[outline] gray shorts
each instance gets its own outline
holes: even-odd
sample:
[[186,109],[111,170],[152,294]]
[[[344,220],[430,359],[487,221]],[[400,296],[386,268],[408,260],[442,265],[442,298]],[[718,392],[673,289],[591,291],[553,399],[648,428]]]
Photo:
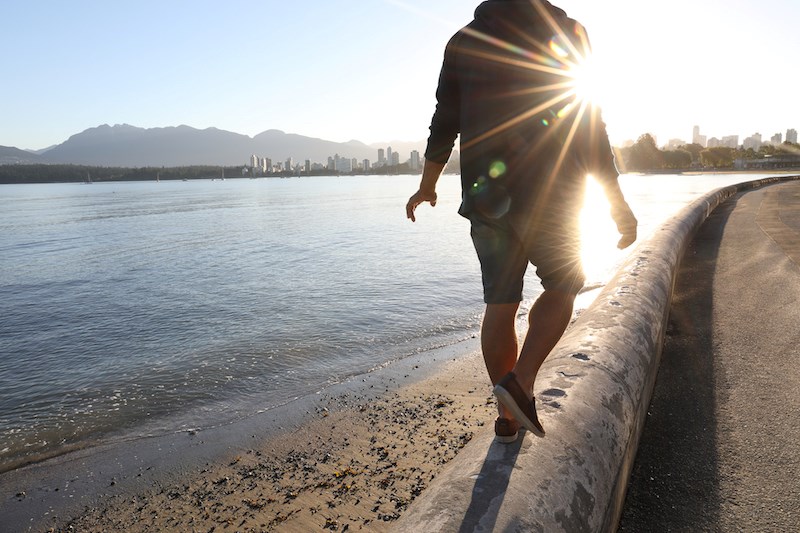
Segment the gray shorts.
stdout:
[[497,219],[485,218],[473,212],[469,216],[471,223],[471,237],[481,265],[485,304],[516,303],[522,301],[523,279],[529,263],[533,264],[545,290],[559,290],[574,294],[579,292],[585,281],[581,265],[579,228],[576,220],[569,220],[556,223],[540,221],[532,229],[529,223],[521,231],[519,226],[504,217]]

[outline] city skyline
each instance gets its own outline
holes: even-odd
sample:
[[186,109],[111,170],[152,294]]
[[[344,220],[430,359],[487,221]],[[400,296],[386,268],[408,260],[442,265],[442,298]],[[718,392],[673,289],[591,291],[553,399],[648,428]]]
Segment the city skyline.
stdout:
[[[375,148],[377,160],[352,158],[336,154],[327,158],[327,164],[305,158],[303,165],[299,163],[292,165],[293,158],[289,158],[284,162],[274,162],[269,158],[262,158],[254,154],[250,155],[250,169],[258,168],[267,173],[279,173],[287,170],[302,171],[306,172],[326,169],[344,173],[373,170],[384,167],[389,167],[407,164],[411,172],[421,172],[424,158],[418,150],[411,150],[407,159],[389,146],[385,148]],[[745,138],[740,142],[738,135],[730,135],[719,138],[700,134],[703,130],[696,124],[692,129],[692,140],[671,139],[666,143],[655,143],[665,150],[678,150],[689,144],[697,144],[705,148],[722,147],[747,150],[752,149],[757,151],[764,145],[779,145],[785,142],[797,144],[798,134],[796,129],[788,127],[785,133],[777,133],[768,137],[757,132]],[[632,145],[634,141],[630,140],[616,146],[620,148]],[[344,167],[340,166],[339,161],[345,163]]]
[[283,161],[274,161],[268,157],[251,154],[247,167],[254,171],[258,171],[262,173],[280,173],[286,171],[308,172],[312,171],[327,170],[346,173],[357,171],[367,171],[388,167],[396,167],[402,164],[408,165],[409,170],[413,172],[421,172],[423,158],[418,150],[411,150],[408,159],[403,159],[399,152],[390,147],[375,149],[376,160],[365,158],[360,160],[355,157],[341,156],[337,153],[328,157],[325,163],[308,158],[296,162],[292,156]]
[[[424,140],[435,103],[434,92],[444,46],[451,34],[471,19],[477,1],[455,0],[379,0],[365,4],[357,0],[318,0],[297,4],[236,0],[222,5],[212,2],[158,2],[147,0],[134,4],[11,0],[0,9],[6,24],[0,42],[7,54],[3,69],[8,81],[0,89],[0,146],[39,150],[64,141],[71,135],[101,124],[133,124],[145,128],[188,125],[199,129],[213,127],[253,136],[269,128],[340,142],[357,139],[369,144]],[[660,139],[685,138],[695,123],[714,136],[738,135],[741,139],[760,131],[767,139],[800,123],[800,100],[792,95],[799,76],[788,66],[789,51],[800,47],[800,36],[792,26],[800,7],[785,0],[765,0],[760,3],[676,0],[668,5],[647,5],[631,0],[610,0],[601,4],[585,0],[554,2],[587,26],[594,48],[593,94],[602,107],[612,142],[619,144],[649,131]]]
[[797,143],[797,130],[794,128],[787,128],[783,131],[763,135],[759,132],[755,132],[750,135],[745,136],[740,143],[740,135],[735,134],[716,136],[710,136],[704,133],[700,125],[695,125],[692,130],[692,135],[687,139],[682,137],[678,138],[672,138],[665,142],[660,142],[656,139],[656,144],[670,150],[676,149],[683,145],[690,144],[697,144],[703,147],[707,147],[752,148],[756,150],[763,144],[769,144],[778,145],[784,142]]

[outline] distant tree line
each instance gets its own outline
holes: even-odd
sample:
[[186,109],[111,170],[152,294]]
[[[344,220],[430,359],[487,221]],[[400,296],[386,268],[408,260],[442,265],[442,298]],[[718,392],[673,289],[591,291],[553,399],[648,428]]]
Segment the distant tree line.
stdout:
[[[313,170],[309,172],[292,170],[266,174],[256,173],[251,168],[239,166],[231,167],[210,166],[154,167],[129,168],[125,167],[105,167],[65,164],[13,164],[9,165],[0,165],[0,184],[53,183],[84,182],[88,181],[96,182],[175,180],[210,179],[221,178],[224,174],[225,178],[243,177],[285,177],[308,176],[330,176],[333,171],[326,169]],[[368,172],[356,171],[347,174],[401,175],[414,173],[407,162],[403,164],[372,169]],[[334,175],[340,175],[334,171]]]
[[654,138],[649,134],[643,134],[632,146],[617,149],[618,156],[617,161],[625,172],[642,172],[692,170],[734,170],[736,160],[752,161],[782,156],[797,156],[796,167],[800,167],[800,144],[787,142],[780,145],[766,144],[762,145],[759,150],[727,147],[716,147],[706,148],[698,144],[689,144],[681,146],[675,150],[662,150],[657,147]]
[[91,181],[96,182],[123,181],[172,180],[222,178],[223,169],[226,177],[242,177],[242,167],[198,166],[174,167],[147,167],[137,168],[115,167],[101,167],[81,165],[53,164],[16,164],[12,165],[0,165],[0,183],[4,184],[15,183],[51,183]]

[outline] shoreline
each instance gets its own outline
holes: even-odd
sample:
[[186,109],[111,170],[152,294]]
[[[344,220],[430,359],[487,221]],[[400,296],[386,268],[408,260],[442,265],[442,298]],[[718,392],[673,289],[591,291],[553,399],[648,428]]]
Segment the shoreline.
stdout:
[[[164,415],[153,420],[146,420],[129,427],[120,427],[96,434],[71,443],[39,452],[34,455],[17,455],[0,464],[0,488],[4,476],[26,468],[35,468],[43,464],[51,464],[106,448],[124,447],[133,443],[154,440],[166,440],[178,435],[194,435],[205,432],[217,432],[223,428],[242,427],[252,424],[251,420],[270,418],[269,424],[279,421],[278,430],[283,423],[284,411],[292,409],[295,404],[304,405],[309,404],[311,398],[344,388],[357,388],[356,382],[383,371],[408,359],[430,356],[432,361],[436,361],[436,353],[453,349],[476,337],[475,328],[463,330],[459,336],[452,336],[438,342],[440,338],[431,336],[438,341],[422,348],[387,357],[370,368],[343,375],[335,381],[331,380],[326,383],[312,383],[304,390],[287,397],[271,396],[264,402],[251,401],[243,407],[237,406],[240,412],[236,415],[216,420],[206,417],[200,422],[198,413],[206,406],[190,408],[172,415]],[[220,400],[212,404],[215,413],[222,409],[219,405],[224,405],[226,400]],[[276,431],[269,431],[260,436],[272,435]]]
[[[394,174],[369,173],[341,174],[326,173],[316,174],[294,174],[288,175],[272,174],[253,177],[247,176],[232,176],[221,179],[215,176],[189,177],[190,178],[174,177],[157,180],[153,178],[137,177],[122,179],[101,179],[89,182],[83,177],[72,180],[46,180],[42,181],[20,180],[0,180],[0,185],[47,185],[70,184],[109,184],[132,183],[184,182],[228,180],[237,181],[267,179],[285,179],[319,177],[326,178],[361,177],[393,178],[401,176],[419,177],[419,174],[410,172],[402,172]],[[681,175],[685,176],[702,175],[734,174],[739,175],[757,174],[762,175],[792,175],[797,174],[800,168],[758,169],[693,169],[666,169],[659,171],[650,171],[646,172],[634,171],[620,174],[621,177],[628,176],[648,176]],[[453,172],[446,172],[442,176],[456,177],[461,174]],[[90,167],[99,169],[105,167]]]
[[254,417],[225,426],[87,448],[3,474],[0,479],[4,499],[0,503],[1,531],[30,531],[187,530],[235,525],[239,531],[329,529],[382,531],[388,529],[405,508],[476,433],[491,427],[497,410],[475,336],[463,342],[398,361],[380,369]]

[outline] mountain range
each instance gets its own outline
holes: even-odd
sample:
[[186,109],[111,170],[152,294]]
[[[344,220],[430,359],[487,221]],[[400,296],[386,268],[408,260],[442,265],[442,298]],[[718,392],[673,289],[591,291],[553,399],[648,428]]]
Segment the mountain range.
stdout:
[[41,163],[41,157],[35,153],[12,147],[8,147],[0,146],[0,164],[30,164]]
[[291,157],[296,163],[306,161],[327,163],[327,158],[336,155],[349,158],[377,160],[377,149],[389,146],[401,154],[401,162],[405,161],[413,150],[424,151],[425,142],[394,142],[383,145],[369,145],[356,140],[340,143],[271,129],[252,137],[215,128],[198,129],[187,126],[156,128],[142,128],[124,124],[115,126],[103,125],[73,135],[67,140],[38,154],[11,147],[0,147],[0,164],[28,164],[33,163],[128,167],[214,165],[234,166],[248,164],[252,155],[269,158],[279,163]]

